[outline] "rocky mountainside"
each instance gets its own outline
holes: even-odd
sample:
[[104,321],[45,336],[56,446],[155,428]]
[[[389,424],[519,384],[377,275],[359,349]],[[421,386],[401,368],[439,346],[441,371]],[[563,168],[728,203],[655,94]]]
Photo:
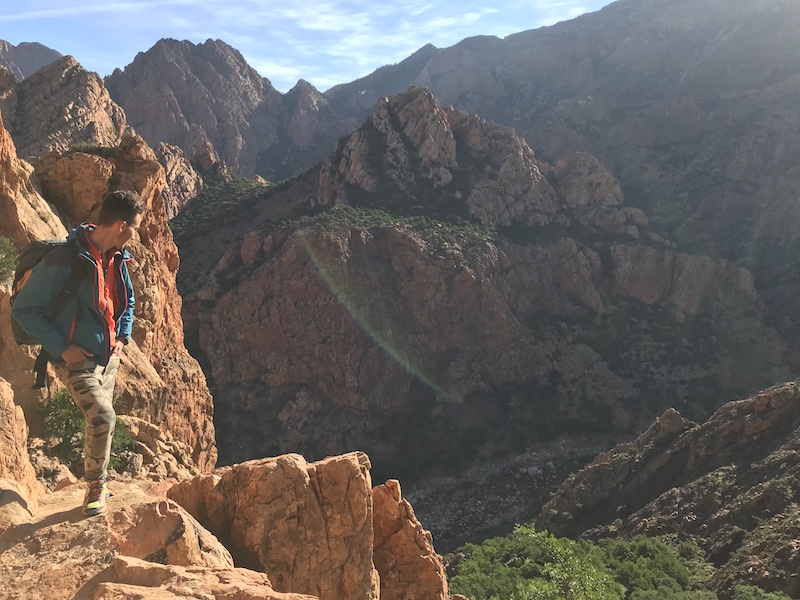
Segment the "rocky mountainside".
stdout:
[[729,598],[735,583],[746,583],[795,598],[800,596],[800,545],[797,540],[800,521],[797,506],[800,477],[800,391],[796,382],[769,388],[749,398],[724,405],[699,427],[670,408],[633,442],[622,444],[604,453],[566,482],[543,508],[536,525],[558,535],[574,537],[580,535],[590,538],[676,534],[694,539],[703,547],[707,559],[718,568],[709,585],[722,598]]
[[366,79],[327,91],[335,108],[361,108],[365,115],[369,105],[387,92],[387,79],[398,91],[413,82],[428,87],[441,102],[513,127],[546,160],[555,161],[577,150],[595,155],[618,177],[628,203],[645,211],[657,229],[668,232],[685,249],[735,261],[755,272],[758,289],[773,290],[767,297],[777,315],[797,320],[791,303],[786,300],[799,282],[795,248],[800,237],[800,216],[797,212],[797,148],[800,144],[796,107],[800,80],[800,50],[794,40],[800,21],[800,5],[792,0],[620,0],[595,13],[553,26],[512,35],[502,40],[491,37],[473,38],[434,53],[414,76],[398,64],[376,80]]
[[[388,472],[410,478],[432,468],[451,469],[466,465],[479,456],[500,456],[561,434],[634,432],[670,405],[702,418],[726,401],[790,376],[783,345],[769,325],[750,273],[724,260],[682,253],[651,229],[642,210],[629,207],[612,173],[592,156],[576,153],[552,166],[540,161],[515,131],[441,106],[426,89],[416,88],[381,102],[364,126],[343,140],[320,166],[283,185],[258,189],[177,235],[183,263],[180,274],[187,334],[215,395],[218,441],[223,463],[296,449],[313,458],[361,447]],[[192,209],[178,217],[193,221]]]
[[285,95],[280,94],[270,83],[247,64],[239,52],[219,40],[208,40],[202,44],[166,39],[160,41],[145,53],[140,53],[131,64],[107,77],[106,84],[112,97],[123,107],[131,125],[153,146],[162,142],[180,147],[190,159],[204,144],[210,144],[222,161],[235,171],[246,176],[257,173],[269,179],[282,179],[308,168],[320,158],[319,147],[330,148],[339,135],[355,128],[355,124],[333,113],[324,97],[307,82],[301,81]]
[[0,40],[0,66],[4,67],[10,71],[17,81],[21,81],[43,67],[63,56],[60,53],[36,42],[23,42],[16,46],[4,40]]
[[[113,97],[124,106],[134,126],[152,127],[141,132],[151,144],[163,141],[181,146],[190,158],[198,138],[210,138],[223,160],[247,176],[255,171],[270,179],[290,176],[324,158],[339,135],[353,130],[371,113],[379,99],[418,84],[429,88],[440,102],[514,128],[545,160],[554,163],[577,150],[596,156],[617,178],[630,206],[643,209],[655,227],[675,240],[683,250],[732,260],[753,272],[785,339],[797,342],[797,312],[792,301],[800,284],[794,249],[800,236],[796,197],[797,104],[800,56],[794,37],[800,22],[800,8],[794,0],[646,0],[620,0],[599,11],[557,25],[512,35],[502,40],[488,36],[471,38],[444,50],[426,46],[407,59],[320,95],[301,82],[284,100],[274,90],[262,100],[264,84],[236,53],[218,41],[197,46],[165,39],[109,80]],[[170,114],[175,125],[158,123],[158,114]],[[225,68],[215,68],[217,53],[228,57]],[[299,107],[289,106],[294,95],[307,98]],[[242,110],[238,94],[249,99]],[[237,79],[225,73],[250,73]]]
[[19,83],[15,83],[6,71],[0,70],[0,109],[5,125],[12,136],[19,156],[26,159],[37,158],[50,151],[62,152],[77,144],[87,147],[96,146],[113,146],[119,143],[126,128],[126,118],[124,112],[111,99],[100,77],[96,74],[85,70],[70,56],[63,56]]
[[[36,169],[18,159],[13,142],[7,131],[0,126],[0,234],[19,247],[31,239],[64,238],[68,228],[94,217],[104,195],[114,187],[137,190],[148,207],[138,239],[130,248],[136,259],[130,264],[138,308],[132,338],[120,368],[122,375],[117,390],[117,410],[161,424],[173,435],[187,444],[195,464],[203,470],[213,468],[217,457],[212,419],[212,401],[202,371],[183,346],[183,327],[180,315],[181,301],[174,283],[179,259],[166,219],[161,193],[166,184],[164,171],[152,151],[140,137],[128,136],[115,148],[96,149],[94,154],[72,151],[61,154],[51,153],[42,160]],[[10,281],[0,282],[0,376],[11,384],[18,404],[24,408],[29,424],[36,433],[41,429],[40,409],[60,384],[52,377],[44,393],[31,390],[32,349],[17,346],[13,340],[10,324]]]

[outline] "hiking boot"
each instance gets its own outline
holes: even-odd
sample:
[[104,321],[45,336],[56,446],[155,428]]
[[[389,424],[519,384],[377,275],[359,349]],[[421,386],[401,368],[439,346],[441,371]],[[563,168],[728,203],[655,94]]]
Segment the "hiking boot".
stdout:
[[107,499],[110,495],[104,478],[98,480],[88,482],[89,486],[86,495],[82,512],[86,516],[95,516],[105,511]]

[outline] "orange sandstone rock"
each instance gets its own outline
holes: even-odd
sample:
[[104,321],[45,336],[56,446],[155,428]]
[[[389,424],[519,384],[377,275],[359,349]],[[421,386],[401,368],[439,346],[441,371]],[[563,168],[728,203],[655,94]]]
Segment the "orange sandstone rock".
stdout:
[[435,552],[430,533],[423,529],[408,501],[402,498],[399,481],[389,480],[383,485],[373,488],[374,540],[374,562],[381,580],[381,600],[448,600],[449,594],[442,558]]
[[194,513],[195,517],[224,542],[231,551],[238,565],[261,570],[268,574],[277,591],[316,595],[321,600],[375,600],[379,598],[378,577],[372,563],[373,526],[370,467],[367,455],[355,452],[309,464],[301,456],[293,454],[242,463],[224,471],[218,480],[208,476],[179,483],[167,495]]

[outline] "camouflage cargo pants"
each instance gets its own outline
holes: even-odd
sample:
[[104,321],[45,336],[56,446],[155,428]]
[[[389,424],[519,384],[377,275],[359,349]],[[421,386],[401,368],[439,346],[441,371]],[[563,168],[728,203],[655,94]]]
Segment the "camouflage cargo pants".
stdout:
[[115,379],[120,359],[118,354],[112,354],[108,364],[104,367],[89,359],[66,365],[57,365],[58,376],[66,386],[73,400],[85,417],[84,462],[86,481],[92,481],[107,478],[107,471],[109,462],[112,438],[116,421],[116,415],[112,405]]

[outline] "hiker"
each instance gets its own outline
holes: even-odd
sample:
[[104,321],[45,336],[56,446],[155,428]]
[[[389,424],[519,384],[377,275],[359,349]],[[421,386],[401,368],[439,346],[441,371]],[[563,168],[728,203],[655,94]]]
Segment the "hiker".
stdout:
[[[144,206],[137,193],[128,191],[114,191],[104,197],[96,225],[84,223],[70,232],[66,243],[48,252],[33,269],[12,304],[12,317],[44,350],[85,418],[84,467],[88,487],[83,508],[83,515],[92,516],[104,512],[108,495],[106,479],[116,415],[112,405],[115,377],[121,353],[131,336],[134,307],[134,296],[126,262],[132,257],[123,247],[134,238],[141,223]],[[84,271],[75,295],[67,307],[49,321],[47,309],[64,286],[76,265]]]

